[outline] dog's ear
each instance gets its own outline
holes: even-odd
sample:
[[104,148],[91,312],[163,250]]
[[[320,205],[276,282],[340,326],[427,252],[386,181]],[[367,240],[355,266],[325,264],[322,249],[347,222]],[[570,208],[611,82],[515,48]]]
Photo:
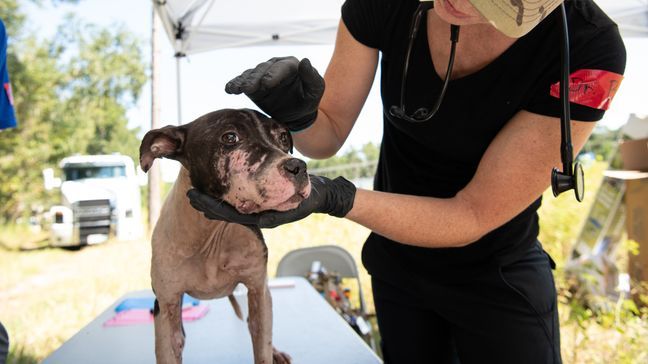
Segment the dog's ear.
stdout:
[[186,128],[184,125],[180,126],[173,126],[169,125],[162,128],[149,131],[145,135],[140,146],[140,165],[143,171],[147,172],[151,167],[155,158],[168,158],[176,160],[184,164],[183,148],[186,137]]

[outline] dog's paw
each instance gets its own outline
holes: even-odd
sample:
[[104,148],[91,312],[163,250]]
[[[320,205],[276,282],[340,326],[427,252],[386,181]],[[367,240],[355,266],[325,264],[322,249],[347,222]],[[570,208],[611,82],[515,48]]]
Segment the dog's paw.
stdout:
[[292,362],[292,358],[286,353],[278,351],[277,349],[273,347],[273,364],[289,364]]

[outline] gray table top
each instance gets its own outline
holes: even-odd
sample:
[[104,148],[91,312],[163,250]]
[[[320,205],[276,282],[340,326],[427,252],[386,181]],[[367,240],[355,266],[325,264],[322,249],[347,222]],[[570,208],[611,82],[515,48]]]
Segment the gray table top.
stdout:
[[[293,359],[294,364],[322,364],[326,363],[373,364],[382,362],[375,354],[303,277],[284,277],[270,280],[273,303],[273,343],[276,348],[289,354]],[[104,327],[103,323],[114,316],[114,308],[126,298],[152,297],[153,293],[148,290],[131,292],[122,297],[45,359],[44,364],[107,363],[155,363],[153,323],[116,327]],[[253,363],[252,346],[247,324],[236,317],[227,299],[201,301],[210,307],[207,315],[196,321],[184,323],[186,338],[183,363],[221,363],[226,364]],[[234,292],[247,318],[247,296],[242,292]]]

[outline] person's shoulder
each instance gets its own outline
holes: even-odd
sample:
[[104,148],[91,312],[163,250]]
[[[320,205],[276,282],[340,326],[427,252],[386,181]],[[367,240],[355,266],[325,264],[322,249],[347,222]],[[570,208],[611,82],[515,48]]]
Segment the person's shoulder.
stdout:
[[570,41],[575,58],[579,58],[581,62],[591,68],[608,70],[621,74],[625,73],[626,53],[624,42],[617,25],[593,0],[573,0],[568,2],[571,9],[571,14],[569,18]]
[[362,8],[366,10],[388,14],[392,14],[399,10],[409,10],[413,14],[414,10],[418,7],[420,0],[345,0],[343,7],[348,7],[350,6]]
[[570,19],[570,30],[577,35],[580,34],[584,35],[612,29],[618,29],[617,24],[592,0],[574,0],[566,2],[571,14]]
[[405,5],[409,3],[415,4],[419,2],[416,0],[345,0],[343,7],[353,6],[357,7],[361,7],[365,9],[371,9],[375,11],[383,11],[387,13],[397,7]]
[[391,30],[409,20],[419,2],[418,0],[346,0],[342,7],[342,19],[345,25],[353,37],[361,43],[372,48],[383,50],[389,44],[392,36]]
[[569,17],[569,24],[570,36],[573,40],[574,45],[587,53],[596,53],[602,51],[625,54],[625,46],[618,27],[616,23],[592,0],[573,0],[568,2],[571,9],[571,14]]

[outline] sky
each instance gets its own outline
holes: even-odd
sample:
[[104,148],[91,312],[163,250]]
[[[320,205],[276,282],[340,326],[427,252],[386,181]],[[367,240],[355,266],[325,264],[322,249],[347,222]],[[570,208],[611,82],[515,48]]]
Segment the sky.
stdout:
[[[269,47],[254,47],[220,50],[189,56],[181,61],[182,123],[186,123],[208,112],[222,108],[257,107],[244,96],[227,95],[224,91],[224,84],[244,70],[272,57],[292,55],[301,58],[307,57],[323,75],[333,50],[332,45],[321,46]],[[82,0],[76,5],[51,5],[51,1],[43,1],[41,7],[23,0],[24,9],[28,16],[29,26],[44,37],[52,36],[66,13],[73,12],[83,21],[104,26],[123,24],[141,40],[144,53],[149,57],[150,52],[151,0]],[[615,129],[623,125],[631,112],[643,116],[648,115],[648,96],[645,90],[648,80],[648,38],[625,38],[628,55],[625,79],[605,117],[599,124]],[[170,42],[161,28],[161,117],[163,125],[178,123],[177,109],[176,64]],[[382,133],[382,111],[378,91],[379,82],[377,78],[363,110],[343,150],[352,147],[359,147],[368,142],[379,143]],[[145,132],[150,126],[150,85],[147,85],[137,106],[128,112],[131,125],[141,127]]]

